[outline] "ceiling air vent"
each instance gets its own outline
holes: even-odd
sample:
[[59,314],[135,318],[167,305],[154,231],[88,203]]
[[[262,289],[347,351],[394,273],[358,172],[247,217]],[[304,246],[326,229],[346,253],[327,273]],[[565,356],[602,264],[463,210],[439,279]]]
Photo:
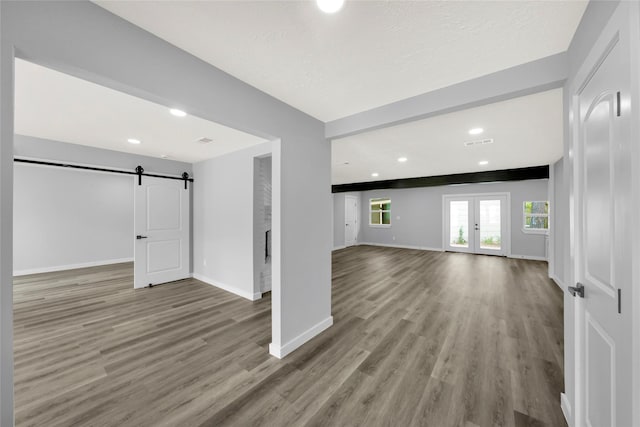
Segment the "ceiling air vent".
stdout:
[[495,141],[492,139],[484,139],[480,140],[470,141],[464,142],[464,146],[468,147],[482,145],[491,144]]
[[203,137],[198,139],[195,141],[201,144],[209,144],[213,142],[213,140],[211,138]]

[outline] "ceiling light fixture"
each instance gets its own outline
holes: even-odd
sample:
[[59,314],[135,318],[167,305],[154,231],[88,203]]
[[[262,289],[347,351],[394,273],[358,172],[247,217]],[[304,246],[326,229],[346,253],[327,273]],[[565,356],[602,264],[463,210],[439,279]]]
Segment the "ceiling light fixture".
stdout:
[[489,162],[485,160],[481,161],[480,162],[479,160],[478,165],[483,166],[488,165]]
[[168,159],[170,156],[166,154],[164,154],[160,156],[162,159]]
[[173,108],[169,110],[171,114],[177,117],[184,117],[188,114],[187,113],[183,111],[178,109]]
[[344,4],[344,0],[316,0],[317,5],[320,10],[328,14],[334,13],[340,10]]
[[408,160],[407,157],[399,157],[397,160],[397,161],[402,163],[407,161]]
[[373,177],[377,177],[380,175],[376,172],[375,172],[370,175]]
[[141,141],[137,139],[133,138],[130,138],[126,140],[131,144],[132,144],[136,145],[141,144]]
[[482,133],[483,133],[484,129],[482,128],[473,128],[468,131],[468,133],[471,135],[478,135]]

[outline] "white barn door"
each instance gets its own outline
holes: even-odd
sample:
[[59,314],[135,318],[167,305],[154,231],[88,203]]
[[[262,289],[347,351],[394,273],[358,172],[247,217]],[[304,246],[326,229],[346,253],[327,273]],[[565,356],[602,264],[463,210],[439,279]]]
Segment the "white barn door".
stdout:
[[[574,164],[574,193],[576,197],[574,214],[575,284],[569,290],[576,298],[576,407],[575,426],[589,426],[626,427],[632,425],[632,404],[632,385],[631,364],[632,346],[632,316],[630,303],[632,272],[632,240],[629,235],[632,225],[631,162],[630,79],[629,20],[619,9],[589,56],[579,76],[574,97],[575,125],[573,142]],[[572,367],[572,361],[568,361],[567,368]]]
[[190,191],[185,188],[184,181],[143,176],[141,185],[135,185],[135,241],[134,288],[140,288],[182,279],[189,277],[189,227]]

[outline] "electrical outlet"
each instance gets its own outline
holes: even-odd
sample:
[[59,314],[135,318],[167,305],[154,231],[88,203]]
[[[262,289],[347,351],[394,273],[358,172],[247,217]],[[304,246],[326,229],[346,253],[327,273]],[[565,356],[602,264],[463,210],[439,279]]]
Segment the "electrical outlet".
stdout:
[[207,262],[205,258],[203,261],[203,266],[207,267],[205,266],[207,266]]
[[395,236],[394,236],[392,236],[392,240],[394,240],[395,242],[396,238]]

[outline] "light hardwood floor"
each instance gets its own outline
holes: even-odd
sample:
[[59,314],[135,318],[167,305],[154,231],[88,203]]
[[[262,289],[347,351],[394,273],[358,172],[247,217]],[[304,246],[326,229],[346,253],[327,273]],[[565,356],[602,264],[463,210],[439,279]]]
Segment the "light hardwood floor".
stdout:
[[132,290],[132,264],[125,264],[15,278],[14,288],[16,425],[21,426],[221,426],[468,426],[565,426],[558,401],[563,387],[563,344],[562,293],[547,277],[547,263],[482,256],[363,246],[336,251],[333,255],[333,327],[281,361],[267,355],[270,339],[270,298],[253,303],[192,279],[147,289]]

